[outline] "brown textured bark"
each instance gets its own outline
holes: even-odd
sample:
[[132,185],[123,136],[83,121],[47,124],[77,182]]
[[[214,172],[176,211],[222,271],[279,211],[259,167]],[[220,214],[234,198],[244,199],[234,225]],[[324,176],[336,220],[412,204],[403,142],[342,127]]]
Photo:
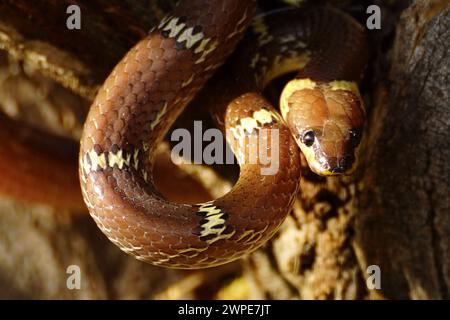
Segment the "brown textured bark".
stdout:
[[[95,86],[102,82],[115,64],[126,52],[133,45],[173,6],[174,1],[154,1],[150,0],[138,1],[104,0],[84,1],[53,0],[49,1],[3,0],[0,5],[0,48],[5,48],[13,55],[36,68],[46,75],[83,96],[92,98],[95,92]],[[66,26],[66,19],[70,16],[66,12],[67,7],[74,4],[79,5],[82,15],[82,25],[80,30],[69,30]]]
[[[3,197],[0,203],[0,298],[216,298],[331,299],[388,298],[450,298],[450,146],[449,71],[450,9],[446,1],[415,1],[397,21],[396,16],[405,1],[395,1],[396,5],[382,6],[383,30],[372,35],[373,58],[365,88],[370,118],[364,145],[365,154],[360,171],[354,178],[319,178],[305,170],[301,184],[302,190],[294,209],[272,241],[246,259],[231,265],[197,272],[186,272],[152,267],[128,257],[105,239],[88,215],[74,215],[67,211],[25,204]],[[0,1],[0,47],[8,52],[16,69],[19,61],[25,71],[25,77],[0,88],[1,101],[18,101],[8,104],[8,114],[26,119],[31,106],[35,109],[32,122],[44,123],[55,132],[78,137],[85,111],[98,86],[124,52],[161,17],[149,15],[147,8],[155,1],[64,1],[5,1]],[[210,172],[190,168],[185,171],[203,181],[210,194],[202,188],[192,199],[187,195],[189,188],[187,175],[181,173],[183,191],[171,199],[179,201],[195,201],[221,194],[229,186]],[[79,32],[65,29],[66,7],[77,2],[82,8],[82,28]],[[72,264],[79,265],[82,271],[82,290],[68,290],[66,268]],[[365,284],[367,266],[376,264],[381,268],[381,290],[368,290]],[[47,95],[28,94],[42,89]],[[168,192],[175,188],[169,184],[162,186]],[[390,37],[395,26],[395,38]]]

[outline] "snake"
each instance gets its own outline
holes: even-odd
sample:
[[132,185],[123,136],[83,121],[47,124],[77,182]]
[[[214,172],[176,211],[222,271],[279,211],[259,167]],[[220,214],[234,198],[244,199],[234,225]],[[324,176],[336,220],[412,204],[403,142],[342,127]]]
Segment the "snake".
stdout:
[[[83,197],[93,219],[104,234],[123,251],[139,260],[161,267],[193,269],[217,266],[238,259],[260,247],[275,234],[291,209],[299,191],[301,151],[305,156],[312,170],[323,175],[335,175],[347,173],[354,169],[365,120],[365,111],[358,84],[363,74],[367,55],[364,29],[349,16],[331,8],[289,9],[254,17],[256,4],[253,0],[184,0],[124,56],[105,81],[92,104],[84,126],[79,152],[79,174]],[[217,199],[199,204],[181,204],[168,201],[157,189],[153,181],[154,151],[182,111],[203,88],[219,127],[226,131],[228,141],[239,162],[240,171],[238,180],[229,192]],[[275,78],[293,71],[296,75],[285,87],[280,98],[280,114],[261,92]],[[263,171],[267,167],[250,143],[256,138],[267,143],[263,149],[274,156],[278,170],[267,175]]]

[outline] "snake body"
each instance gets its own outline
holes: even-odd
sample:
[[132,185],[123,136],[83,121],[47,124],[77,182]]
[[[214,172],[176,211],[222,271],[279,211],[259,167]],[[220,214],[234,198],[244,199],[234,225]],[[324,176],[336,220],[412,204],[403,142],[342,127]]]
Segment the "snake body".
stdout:
[[[152,161],[154,150],[176,118],[193,97],[231,53],[252,20],[255,5],[254,1],[230,0],[185,0],[122,59],[105,82],[92,105],[86,121],[81,141],[79,171],[84,200],[97,224],[113,243],[138,259],[155,265],[176,268],[202,268],[223,264],[239,258],[255,249],[272,237],[288,213],[295,199],[300,180],[300,151],[296,143],[303,149],[315,146],[308,157],[308,148],[304,152],[312,164],[316,158],[320,168],[333,173],[329,162],[320,159],[336,158],[331,166],[347,169],[349,161],[340,161],[342,154],[351,153],[357,144],[351,138],[352,129],[362,130],[363,113],[358,91],[353,82],[361,76],[364,60],[359,49],[348,52],[347,44],[342,46],[346,53],[341,55],[338,46],[325,51],[319,33],[337,27],[341,32],[336,42],[362,32],[349,33],[356,24],[329,10],[303,12],[287,11],[277,17],[283,36],[270,34],[270,26],[261,18],[256,20],[245,44],[239,47],[231,60],[233,66],[220,72],[230,85],[224,86],[214,80],[208,92],[215,105],[215,116],[222,128],[232,132],[230,144],[240,163],[240,177],[232,190],[221,198],[197,205],[188,205],[169,202],[159,193],[153,183]],[[280,72],[300,70],[297,78],[287,86],[282,98],[285,102],[281,110],[286,120],[282,119],[261,93],[265,85]],[[269,175],[262,174],[263,164],[246,161],[253,156],[249,143],[250,138],[262,138],[268,141],[276,133],[279,143],[267,146],[268,152],[278,152],[277,172]],[[312,116],[318,119],[315,123],[308,122],[310,115],[298,114],[298,100],[314,108],[316,103],[321,109]],[[319,132],[314,143],[305,148],[302,136],[307,131]],[[336,110],[349,102],[357,113],[339,110],[339,117],[335,118]],[[335,135],[337,129],[341,134],[334,137],[334,148],[325,148],[331,133]],[[333,107],[325,113],[322,103],[331,98]],[[324,19],[337,16],[326,29]],[[331,59],[334,68],[323,68],[329,65],[326,59]],[[355,46],[363,42],[358,35]],[[342,131],[346,125],[350,128],[347,132]],[[286,17],[296,18],[287,22]]]

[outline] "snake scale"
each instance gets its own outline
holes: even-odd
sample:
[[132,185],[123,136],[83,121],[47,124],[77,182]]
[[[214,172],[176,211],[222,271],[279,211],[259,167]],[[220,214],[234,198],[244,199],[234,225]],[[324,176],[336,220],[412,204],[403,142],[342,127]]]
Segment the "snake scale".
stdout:
[[[355,167],[366,114],[358,87],[367,61],[367,47],[364,29],[349,16],[331,7],[316,6],[282,9],[254,17],[257,0],[184,0],[123,57],[101,87],[91,107],[85,123],[81,140],[78,165],[83,199],[96,223],[109,239],[124,251],[140,260],[159,266],[188,269],[210,267],[233,261],[256,249],[273,236],[293,205],[299,188],[301,151],[304,155],[311,169],[319,175],[336,175],[350,173]],[[222,197],[209,202],[191,205],[170,202],[155,188],[153,166],[155,150],[178,116],[203,87],[199,100],[209,107],[220,129],[224,132],[240,166],[239,179],[232,189]],[[50,166],[54,169],[47,178],[44,171],[25,165],[8,174],[15,183],[0,183],[0,190],[19,196],[28,187],[26,198],[79,208],[76,193],[58,196],[61,187],[68,190],[76,188],[75,175],[59,176],[56,172],[69,171],[73,144],[55,158],[35,141],[42,134],[27,133],[19,147],[9,136],[13,136],[14,126],[0,116],[1,134],[5,141],[0,147],[9,157],[0,157],[0,167],[8,168],[10,163],[21,157],[34,158],[34,165]],[[285,86],[280,98],[280,114],[261,93],[275,78],[294,73],[293,79]],[[267,164],[253,148],[252,141],[265,141],[263,148],[275,163],[277,170],[266,175]],[[31,186],[44,178],[60,187],[42,188],[40,197]],[[48,147],[65,142],[45,136]]]

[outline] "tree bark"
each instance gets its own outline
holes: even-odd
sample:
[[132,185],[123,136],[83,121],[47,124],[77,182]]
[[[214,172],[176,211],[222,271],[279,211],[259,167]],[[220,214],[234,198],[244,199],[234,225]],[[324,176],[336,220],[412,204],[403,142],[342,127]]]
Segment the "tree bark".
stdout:
[[[363,269],[369,265],[379,265],[381,269],[382,294],[388,298],[450,299],[450,123],[449,87],[450,79],[449,65],[450,51],[450,6],[447,1],[416,1],[402,15],[397,27],[392,54],[391,70],[385,84],[380,84],[379,94],[370,123],[365,173],[361,182],[362,188],[358,200],[356,218],[356,247]],[[386,94],[380,93],[387,89]]]

